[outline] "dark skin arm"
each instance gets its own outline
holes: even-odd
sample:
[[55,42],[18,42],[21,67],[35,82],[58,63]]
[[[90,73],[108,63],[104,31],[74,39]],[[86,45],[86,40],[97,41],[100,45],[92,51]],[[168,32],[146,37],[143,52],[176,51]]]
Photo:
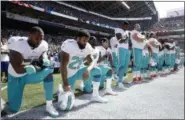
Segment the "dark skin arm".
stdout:
[[24,69],[25,65],[22,65],[23,60],[24,61],[23,57],[19,52],[12,50],[10,50],[10,55],[9,53],[10,61],[10,62],[16,73],[21,74],[26,73],[26,70]]
[[86,63],[85,61],[84,65],[89,66],[90,66],[90,65],[92,61],[92,60],[89,54],[85,59]]
[[67,74],[68,76],[67,67],[69,60],[69,54],[63,51],[61,51],[60,56],[61,58],[60,65],[61,77],[63,81],[64,89],[66,91],[70,91],[71,89],[68,83]]
[[112,67],[113,69],[114,67],[112,57],[111,55],[109,59],[110,64]]
[[103,61],[107,58],[107,55],[105,55],[101,57],[101,52],[99,55],[98,63],[102,62]]

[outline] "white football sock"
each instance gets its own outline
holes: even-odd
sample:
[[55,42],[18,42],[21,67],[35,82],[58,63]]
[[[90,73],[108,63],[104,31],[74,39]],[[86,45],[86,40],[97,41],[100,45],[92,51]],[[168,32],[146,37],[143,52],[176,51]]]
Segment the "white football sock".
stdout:
[[46,106],[48,106],[52,105],[52,100],[47,100],[46,102]]
[[112,78],[108,78],[110,79],[106,79],[106,90],[112,89],[111,88]]
[[98,96],[99,96],[99,90],[100,82],[96,82],[92,81],[93,85],[93,91],[92,95],[93,97]]

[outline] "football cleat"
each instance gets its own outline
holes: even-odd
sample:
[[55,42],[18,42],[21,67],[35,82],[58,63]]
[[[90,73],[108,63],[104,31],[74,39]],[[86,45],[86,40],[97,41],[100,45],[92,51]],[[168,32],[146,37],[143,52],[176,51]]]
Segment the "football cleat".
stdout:
[[108,89],[106,90],[105,91],[105,95],[111,95],[116,96],[117,94],[116,93],[111,90],[113,89]]
[[118,88],[122,89],[126,89],[122,83],[118,83]]
[[109,101],[107,99],[103,98],[102,97],[98,95],[99,96],[92,96],[91,102],[92,101],[94,101],[102,103],[107,103]]
[[55,118],[55,117],[59,116],[59,114],[56,110],[52,104],[50,105],[46,105],[46,112],[50,114],[50,116]]

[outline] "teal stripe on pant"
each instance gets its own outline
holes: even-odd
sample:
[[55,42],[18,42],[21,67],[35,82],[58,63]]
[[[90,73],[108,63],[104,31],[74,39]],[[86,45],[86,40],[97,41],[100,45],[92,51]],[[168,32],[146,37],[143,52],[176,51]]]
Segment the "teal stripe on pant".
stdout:
[[20,77],[15,77],[9,74],[8,77],[8,106],[10,110],[10,111],[15,112],[19,111],[20,108],[22,103],[22,98],[25,84],[37,84],[43,81],[46,99],[47,100],[52,100],[53,90],[53,77],[46,77],[50,74],[53,73],[53,69],[45,68],[45,69],[41,71],[31,75],[27,75]]

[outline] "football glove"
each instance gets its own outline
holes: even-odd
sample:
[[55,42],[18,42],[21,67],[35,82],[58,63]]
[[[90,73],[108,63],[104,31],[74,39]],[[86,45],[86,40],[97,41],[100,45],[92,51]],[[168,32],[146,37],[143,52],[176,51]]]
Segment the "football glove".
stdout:
[[26,73],[30,75],[31,74],[36,73],[36,70],[34,66],[32,65],[28,65],[24,67],[26,71]]
[[43,66],[50,67],[51,65],[51,61],[48,59],[43,59]]

